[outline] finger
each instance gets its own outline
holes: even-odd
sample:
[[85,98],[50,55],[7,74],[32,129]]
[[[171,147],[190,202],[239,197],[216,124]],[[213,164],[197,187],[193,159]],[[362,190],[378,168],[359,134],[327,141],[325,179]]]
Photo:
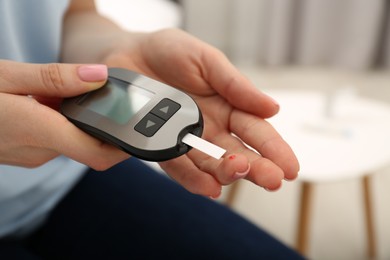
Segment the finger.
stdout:
[[[68,157],[85,164],[96,170],[100,171],[105,170],[118,163],[130,157],[129,155],[116,147],[92,137],[79,129],[65,118],[60,115],[57,119],[52,121],[48,127],[55,129],[58,131],[48,133],[48,140],[53,147],[54,150]],[[60,124],[61,129],[57,129]],[[62,141],[55,141],[60,139]]]
[[259,157],[251,162],[251,170],[247,177],[247,179],[256,184],[266,189],[271,191],[279,189],[285,176],[283,170],[274,163],[266,158],[262,157]]
[[218,198],[221,193],[221,185],[213,176],[198,169],[196,165],[185,155],[174,159],[159,163],[162,168],[175,180],[189,191],[193,193],[211,197],[214,198]]
[[205,55],[205,62],[203,63],[206,79],[211,86],[232,105],[239,109],[256,115],[260,117],[267,118],[276,114],[279,110],[279,104],[272,98],[259,90],[230,63],[224,54],[217,52],[213,52],[215,55]]
[[240,154],[230,154],[219,160],[204,154],[201,151],[193,150],[187,154],[189,157],[200,170],[206,173],[213,175],[216,180],[222,185],[226,185],[230,184],[239,179],[245,178],[249,172],[250,166],[248,159],[244,155]]
[[54,149],[58,152],[68,157],[87,165],[96,170],[101,171],[105,170],[122,161],[128,159],[130,155],[112,145],[91,136],[80,130],[68,121],[63,124],[65,126],[58,137],[57,133],[57,138],[63,138],[61,142],[54,143]]
[[230,123],[230,130],[234,133],[247,144],[252,147],[264,157],[268,159],[281,168],[286,179],[295,179],[299,170],[299,163],[294,153],[291,148],[268,122],[246,113],[236,110],[232,112]]
[[[210,141],[227,149],[228,152],[237,157],[226,156],[222,163],[218,166],[218,161],[206,156],[197,154],[191,152],[189,153],[195,164],[203,170],[215,176],[221,183],[233,181],[236,171],[243,174],[247,172],[246,176],[242,177],[268,190],[274,190],[279,188],[284,177],[284,172],[280,167],[268,159],[250,149],[238,138],[227,133],[215,136]],[[227,181],[220,176],[231,177]],[[244,162],[249,163],[249,169],[246,167]]]
[[74,96],[97,88],[103,85],[107,78],[108,73],[106,65],[99,65],[61,64],[57,63],[45,64],[37,64],[23,63],[5,60],[0,60],[0,91],[4,93],[45,96],[52,97],[65,97]]
[[[129,155],[120,150],[115,147],[98,140],[92,137],[79,129],[71,123],[64,117],[56,111],[35,101],[34,99],[22,96],[11,95],[13,100],[7,99],[10,101],[7,108],[13,111],[13,115],[14,121],[7,124],[18,130],[20,135],[25,134],[21,137],[24,141],[25,145],[36,149],[43,149],[64,155],[70,158],[87,165],[97,170],[104,170],[129,157]],[[43,163],[44,158],[36,158],[36,164]]]
[[230,184],[237,180],[245,178],[248,174],[251,168],[248,158],[241,154],[231,154],[226,156],[218,166],[215,171],[217,177],[221,184],[225,185]]

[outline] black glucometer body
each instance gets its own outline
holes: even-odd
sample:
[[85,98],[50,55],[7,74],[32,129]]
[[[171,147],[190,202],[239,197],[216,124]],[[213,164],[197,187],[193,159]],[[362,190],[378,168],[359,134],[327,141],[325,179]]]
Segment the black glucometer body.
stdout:
[[119,68],[109,68],[108,79],[105,85],[99,89],[76,97],[65,99],[61,106],[61,113],[82,130],[102,140],[112,144],[132,155],[141,159],[151,161],[162,161],[174,158],[186,153],[192,148],[181,141],[186,134],[191,133],[200,137],[203,131],[203,122],[202,115],[195,101],[187,94],[165,84],[134,72]]

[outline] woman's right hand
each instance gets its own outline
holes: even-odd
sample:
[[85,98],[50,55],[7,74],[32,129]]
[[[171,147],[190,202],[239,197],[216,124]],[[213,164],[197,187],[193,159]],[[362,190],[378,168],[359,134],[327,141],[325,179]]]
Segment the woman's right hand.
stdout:
[[56,110],[62,98],[78,95],[101,87],[107,79],[107,67],[103,65],[63,64],[54,63],[50,64],[36,64],[22,63],[5,60],[0,60],[0,160],[0,164],[14,165],[28,167],[37,167],[61,154],[99,170],[104,170],[129,157],[129,155],[110,145],[96,139],[78,129]]

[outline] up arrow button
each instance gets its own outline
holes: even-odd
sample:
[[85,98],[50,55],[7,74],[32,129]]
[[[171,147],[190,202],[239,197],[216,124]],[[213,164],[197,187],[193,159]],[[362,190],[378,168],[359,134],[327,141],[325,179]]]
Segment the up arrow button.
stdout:
[[151,111],[151,113],[166,121],[167,121],[179,110],[181,106],[177,103],[167,98],[163,98]]
[[162,108],[159,110],[163,112],[163,113],[167,114],[169,109],[169,106],[166,106]]

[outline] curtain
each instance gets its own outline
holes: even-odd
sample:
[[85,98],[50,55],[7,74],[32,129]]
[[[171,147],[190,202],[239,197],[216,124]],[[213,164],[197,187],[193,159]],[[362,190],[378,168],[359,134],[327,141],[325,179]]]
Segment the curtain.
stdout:
[[182,0],[184,12],[184,25],[185,29],[222,50],[235,62],[241,64],[257,64],[273,66],[292,65],[290,64],[340,67],[358,69],[365,69],[381,67],[390,68],[390,2],[385,0],[241,0]]

